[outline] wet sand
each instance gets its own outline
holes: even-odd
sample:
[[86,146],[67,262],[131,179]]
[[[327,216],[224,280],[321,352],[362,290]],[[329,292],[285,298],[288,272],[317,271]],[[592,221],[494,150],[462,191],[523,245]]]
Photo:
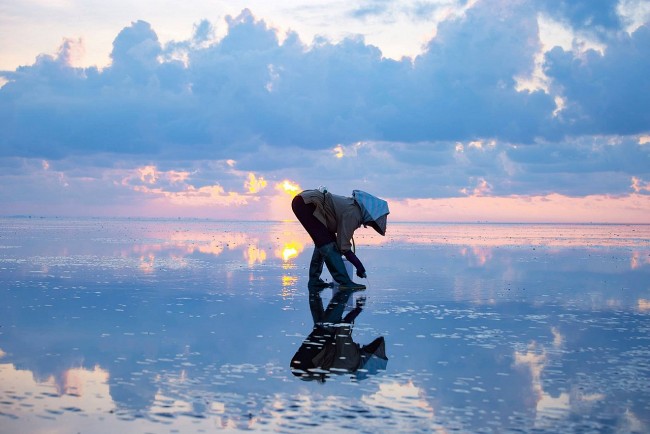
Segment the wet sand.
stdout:
[[[291,373],[289,362],[313,327],[307,288],[307,271],[312,245],[297,223],[256,223],[165,220],[0,219],[0,433],[33,432],[153,433],[235,431],[304,432],[447,432],[649,432],[650,420],[650,225],[498,225],[390,224],[385,239],[362,227],[355,238],[358,255],[368,269],[367,291],[352,294],[348,312],[361,296],[366,302],[352,329],[353,341],[363,345],[383,335],[388,359],[385,369],[364,374],[332,372],[321,381],[305,381]],[[333,292],[327,288],[321,294],[326,305]]]

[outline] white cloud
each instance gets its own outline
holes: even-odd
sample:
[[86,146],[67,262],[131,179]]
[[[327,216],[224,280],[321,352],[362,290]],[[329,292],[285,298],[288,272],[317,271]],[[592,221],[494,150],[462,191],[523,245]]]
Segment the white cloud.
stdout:
[[646,0],[620,0],[617,5],[617,11],[621,17],[626,27],[625,28],[628,33],[633,33],[641,26],[650,21],[650,3]]
[[[435,33],[415,60],[394,61],[360,35],[335,41],[322,38],[308,44],[296,34],[276,29],[274,18],[260,19],[247,10],[225,19],[227,24],[198,19],[190,36],[165,43],[154,25],[138,20],[115,34],[111,65],[103,69],[78,67],[87,38],[65,40],[56,56],[41,55],[32,65],[0,73],[8,82],[0,90],[0,164],[8,170],[1,176],[8,187],[0,190],[3,199],[15,204],[27,192],[48,196],[45,202],[83,196],[94,188],[101,192],[88,199],[126,204],[136,193],[181,202],[207,203],[207,198],[252,204],[250,195],[272,196],[275,189],[263,188],[289,178],[309,188],[323,184],[345,195],[356,187],[400,198],[437,198],[467,196],[621,195],[645,192],[643,180],[650,179],[650,156],[646,142],[650,106],[637,90],[646,86],[647,77],[635,72],[646,70],[650,41],[648,27],[639,27],[633,35],[606,31],[589,34],[584,19],[600,20],[610,31],[616,23],[609,8],[580,3],[577,8],[553,12],[532,0],[513,3],[485,0],[467,3],[435,2],[416,11],[416,3],[382,3],[378,9],[355,15],[351,4],[334,12],[358,22],[379,21],[397,7],[401,18],[434,16]],[[594,51],[574,42],[585,35],[607,48]],[[295,14],[318,15],[298,2],[287,7]],[[156,168],[136,177],[133,169]],[[49,166],[48,178],[40,165],[44,159]]]

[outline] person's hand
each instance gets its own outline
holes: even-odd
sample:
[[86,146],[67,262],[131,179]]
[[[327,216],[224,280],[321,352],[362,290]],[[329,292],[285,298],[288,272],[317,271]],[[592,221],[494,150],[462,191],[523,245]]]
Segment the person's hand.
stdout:
[[365,270],[357,270],[357,273],[356,273],[359,278],[367,278],[367,274],[366,274]]
[[363,297],[358,297],[356,301],[356,307],[358,308],[362,308],[365,306],[366,300],[365,296],[361,296]]

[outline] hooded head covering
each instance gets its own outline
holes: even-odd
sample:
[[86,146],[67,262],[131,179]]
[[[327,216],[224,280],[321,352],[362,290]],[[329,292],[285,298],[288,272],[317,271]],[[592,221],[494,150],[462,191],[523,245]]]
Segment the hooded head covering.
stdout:
[[383,236],[385,235],[387,220],[387,216],[389,213],[388,203],[387,202],[361,190],[353,190],[353,197],[361,209],[363,222],[364,226],[369,225],[374,228],[377,232]]

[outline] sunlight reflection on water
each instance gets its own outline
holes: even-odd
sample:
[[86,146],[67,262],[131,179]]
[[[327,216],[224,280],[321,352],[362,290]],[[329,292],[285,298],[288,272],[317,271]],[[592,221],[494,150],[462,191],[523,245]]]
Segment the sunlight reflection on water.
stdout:
[[[599,431],[648,432],[650,421],[650,226],[596,225],[482,225],[392,224],[385,239],[362,229],[356,238],[357,252],[369,271],[368,290],[353,295],[353,301],[364,295],[367,302],[352,327],[352,340],[363,345],[382,335],[386,340],[387,368],[362,377],[343,373],[325,375],[325,382],[306,382],[293,375],[288,364],[313,327],[306,285],[311,243],[298,224],[135,220],[0,219],[0,432],[200,432],[223,431],[340,432],[422,432],[458,430],[466,432],[546,431],[551,432]],[[322,294],[325,304],[333,292],[326,289]]]

